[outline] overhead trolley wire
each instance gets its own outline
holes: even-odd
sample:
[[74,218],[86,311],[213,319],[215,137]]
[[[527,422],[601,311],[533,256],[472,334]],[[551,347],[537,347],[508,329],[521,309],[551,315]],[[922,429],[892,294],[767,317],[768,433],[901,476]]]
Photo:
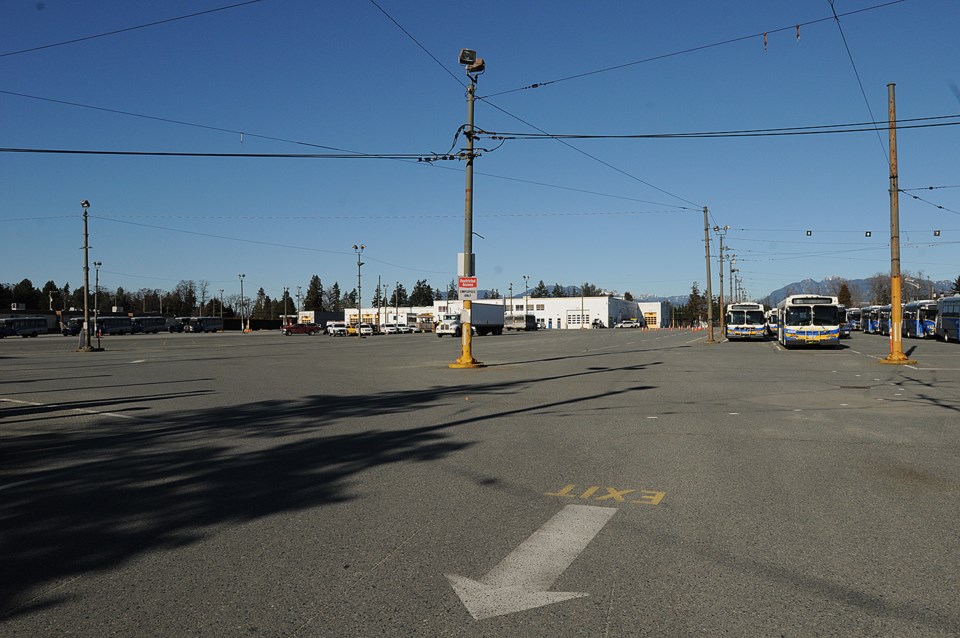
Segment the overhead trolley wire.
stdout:
[[[749,35],[737,37],[709,44],[697,46],[670,53],[662,54],[643,59],[611,66],[550,80],[489,94],[482,97],[494,97],[520,91],[539,88],[550,85],[591,76],[651,62],[736,43],[780,32],[794,30],[798,28],[834,20],[837,13],[833,16],[771,29]],[[893,0],[885,3],[839,14],[839,18],[874,10],[905,2],[907,0]]]
[[[838,16],[834,6],[834,0],[828,0],[836,24],[858,83],[859,88],[872,121],[876,119],[873,113],[868,99],[858,70]],[[889,157],[879,129],[875,127],[877,136],[885,162],[889,162]]]
[[264,0],[246,0],[246,1],[222,7],[202,11],[180,16],[129,27],[114,30],[98,34],[76,38],[70,40],[27,48],[15,51],[0,53],[0,57],[5,57],[52,48],[91,40],[127,32],[151,27],[200,16],[258,3]]

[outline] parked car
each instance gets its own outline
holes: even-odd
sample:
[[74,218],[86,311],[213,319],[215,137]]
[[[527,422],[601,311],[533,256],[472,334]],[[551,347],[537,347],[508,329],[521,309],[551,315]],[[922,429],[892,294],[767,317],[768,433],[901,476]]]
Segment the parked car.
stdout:
[[398,325],[398,331],[403,334],[412,334],[416,332],[416,330],[414,327],[407,325]]
[[625,320],[627,321],[622,321],[618,323],[613,327],[617,328],[639,328],[640,326],[638,322],[630,320]]
[[372,325],[367,323],[360,323],[360,336],[372,336],[374,333]]
[[326,324],[326,331],[327,335],[334,336],[347,336],[347,327],[344,321],[331,321]]
[[294,334],[306,334],[312,336],[321,331],[320,327],[316,324],[312,323],[300,323],[298,324],[287,324],[282,327],[282,332],[286,337]]
[[398,334],[402,332],[401,327],[394,323],[390,323],[382,325],[381,332],[384,334]]

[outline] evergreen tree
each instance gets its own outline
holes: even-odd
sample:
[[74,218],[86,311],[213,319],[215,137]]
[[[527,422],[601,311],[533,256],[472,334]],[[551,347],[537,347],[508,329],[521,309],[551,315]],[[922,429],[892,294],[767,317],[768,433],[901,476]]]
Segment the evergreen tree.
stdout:
[[[381,307],[382,303],[384,300],[383,292],[381,286],[377,286],[375,289],[371,304],[373,307],[377,308]],[[389,305],[389,301],[388,303],[383,305]]]
[[489,293],[487,297],[489,299],[495,300],[500,299],[501,299],[501,294],[497,288],[493,288]]
[[353,288],[349,293],[345,294],[341,300],[341,308],[356,308],[357,304],[357,289]]
[[555,298],[562,298],[567,296],[566,291],[558,284],[560,283],[555,283],[552,291],[551,296]]
[[958,276],[956,280],[953,283],[952,288],[952,292],[955,294],[960,294],[960,276]]
[[458,287],[456,279],[451,279],[447,289],[446,299],[447,301],[459,299]]
[[433,291],[425,279],[421,279],[416,282],[410,294],[410,304],[413,306],[431,306],[434,300]]
[[436,288],[434,292],[434,300],[436,301],[440,301],[444,299],[444,298],[443,294],[439,288]]
[[338,282],[334,282],[333,286],[326,293],[326,297],[325,306],[328,311],[339,312],[343,310],[340,288]]
[[28,310],[36,310],[40,308],[40,302],[41,296],[40,291],[35,288],[31,280],[25,278],[19,283],[13,286],[12,293],[12,302],[25,304]]
[[543,280],[540,280],[539,282],[530,293],[530,297],[535,298],[544,298],[549,297],[549,292]]
[[690,315],[689,320],[704,320],[706,315],[706,297],[700,293],[698,281],[693,283],[686,307]]
[[251,313],[251,318],[258,319],[267,319],[272,312],[272,308],[268,307],[268,300],[265,291],[262,287],[258,290]]
[[319,276],[315,274],[311,277],[304,301],[304,309],[308,311],[324,311],[324,292],[321,280]]
[[634,301],[634,298],[632,294],[628,291],[624,293],[623,297],[625,301]]
[[839,303],[849,308],[852,306],[852,295],[850,290],[848,284],[844,281],[840,286],[837,294]]
[[600,288],[594,285],[587,282],[584,282],[581,287],[581,295],[585,297],[601,296],[602,292]]
[[391,296],[389,301],[389,305],[397,307],[398,306],[405,306],[409,305],[409,301],[406,289],[402,284],[398,283]]

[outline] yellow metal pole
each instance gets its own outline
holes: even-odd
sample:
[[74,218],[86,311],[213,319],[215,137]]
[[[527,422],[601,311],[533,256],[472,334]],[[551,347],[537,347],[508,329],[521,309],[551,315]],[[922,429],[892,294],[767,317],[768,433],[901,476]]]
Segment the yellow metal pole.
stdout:
[[879,361],[884,364],[916,364],[917,361],[908,359],[903,352],[902,347],[901,267],[900,260],[899,230],[898,185],[898,168],[896,138],[895,84],[891,83],[888,88],[890,175],[891,277],[890,355],[886,358]]

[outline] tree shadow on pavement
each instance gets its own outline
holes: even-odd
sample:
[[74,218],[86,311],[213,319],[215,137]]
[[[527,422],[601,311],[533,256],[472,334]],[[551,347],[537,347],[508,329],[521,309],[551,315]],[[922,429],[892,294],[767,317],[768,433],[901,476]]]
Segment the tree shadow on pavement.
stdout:
[[[61,412],[50,414],[50,406],[16,405],[16,417],[26,422],[32,417],[61,418],[55,428],[6,420],[18,428],[3,437],[0,452],[0,621],[62,604],[68,599],[56,592],[61,584],[88,573],[111,569],[146,553],[191,544],[216,533],[219,527],[239,524],[275,514],[323,506],[360,498],[349,492],[351,477],[381,465],[434,462],[476,444],[452,429],[496,418],[582,403],[607,396],[637,392],[643,387],[622,388],[580,398],[566,397],[553,403],[506,408],[492,400],[483,409],[463,408],[463,397],[518,395],[532,383],[564,377],[639,369],[629,366],[543,378],[364,395],[314,395],[291,401],[259,401],[210,409],[166,413],[162,421],[142,419],[121,420],[96,414],[81,402],[56,408]],[[103,412],[130,399],[120,398],[90,402]],[[138,397],[138,402],[162,402],[169,396]],[[8,407],[0,415],[14,416]]]

